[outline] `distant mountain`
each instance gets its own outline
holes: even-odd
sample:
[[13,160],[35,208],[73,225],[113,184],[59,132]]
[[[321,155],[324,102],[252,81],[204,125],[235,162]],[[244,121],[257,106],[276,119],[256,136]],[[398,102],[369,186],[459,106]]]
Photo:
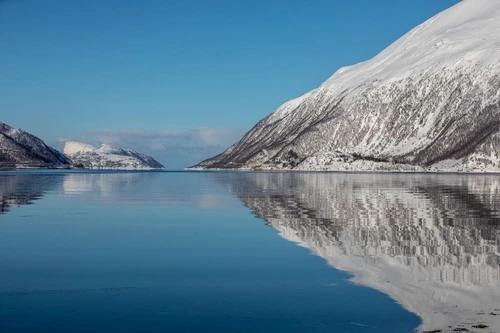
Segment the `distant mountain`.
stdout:
[[21,130],[12,127],[4,123],[0,122],[0,169],[31,168],[58,168],[71,166],[71,161],[65,156],[55,149],[46,145],[41,139]]
[[130,149],[124,149],[104,144],[98,148],[89,144],[71,141],[67,141],[64,147],[64,153],[71,158],[75,166],[90,169],[130,170],[141,170],[166,169],[163,165],[150,156],[140,153]]
[[202,162],[194,167],[205,168],[330,170],[371,170],[500,171],[500,0],[464,0],[415,28],[372,59],[356,65],[340,69],[317,89],[284,104],[273,113],[255,125],[241,140],[221,154]]

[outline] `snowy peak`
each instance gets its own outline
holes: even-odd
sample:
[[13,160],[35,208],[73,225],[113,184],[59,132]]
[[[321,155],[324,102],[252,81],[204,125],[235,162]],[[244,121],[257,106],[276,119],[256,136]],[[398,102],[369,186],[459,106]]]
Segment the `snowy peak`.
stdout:
[[63,151],[67,156],[73,156],[79,153],[86,153],[95,151],[97,148],[89,144],[81,143],[79,142],[69,141],[65,143]]
[[64,148],[64,153],[69,156],[74,156],[79,154],[90,153],[114,154],[123,155],[127,155],[126,150],[121,148],[112,146],[108,144],[103,144],[98,148],[90,144],[72,141],[66,141]]
[[163,169],[166,168],[152,157],[135,151],[130,149],[124,149],[106,144],[103,144],[98,148],[90,144],[72,141],[67,141],[64,147],[64,153],[70,157],[76,166],[91,169],[131,170],[142,170]]
[[212,168],[332,170],[455,171],[500,171],[500,64],[500,0],[465,0],[416,27],[370,60],[340,69],[319,87],[300,97],[285,103],[274,112],[256,124],[242,139],[220,155],[202,162],[195,167]]
[[128,151],[121,148],[112,146],[108,144],[102,144],[97,150],[98,152],[106,154],[111,154],[126,155]]
[[333,75],[323,86],[353,87],[373,79],[381,80],[388,79],[395,80],[399,78],[422,73],[440,64],[448,66],[453,66],[463,63],[491,65],[499,62],[500,40],[498,36],[500,29],[500,3],[496,0],[471,0],[462,2],[439,14],[418,26],[406,34],[372,59],[356,65],[342,68]]

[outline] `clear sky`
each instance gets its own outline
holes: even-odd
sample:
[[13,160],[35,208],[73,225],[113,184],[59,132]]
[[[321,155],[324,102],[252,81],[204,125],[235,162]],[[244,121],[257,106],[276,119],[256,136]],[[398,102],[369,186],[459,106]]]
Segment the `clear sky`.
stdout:
[[196,162],[224,149],[282,103],[315,88],[341,67],[369,59],[416,25],[460,1],[457,0],[423,0],[417,1],[385,0],[154,0],[0,0],[0,121],[27,131],[58,147],[64,139],[85,140],[95,144],[105,142],[142,150],[153,155],[172,168],[179,168]]

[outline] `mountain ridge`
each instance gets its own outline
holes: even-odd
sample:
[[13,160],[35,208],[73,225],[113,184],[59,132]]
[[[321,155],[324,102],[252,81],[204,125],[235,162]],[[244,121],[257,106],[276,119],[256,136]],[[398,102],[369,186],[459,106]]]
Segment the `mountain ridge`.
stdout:
[[71,162],[66,156],[55,149],[47,145],[39,138],[22,130],[14,128],[4,123],[0,122],[0,168],[10,169],[23,168],[67,168],[71,166]]
[[131,149],[124,149],[104,144],[98,148],[91,145],[75,142],[66,142],[64,154],[60,152],[56,149],[47,145],[43,140],[29,133],[0,122],[0,170],[28,169],[45,169],[76,168],[91,169],[114,170],[165,170],[164,166],[149,155],[143,154]]
[[416,27],[370,60],[351,66],[341,68],[320,86],[304,95],[283,104],[274,112],[260,121],[238,142],[221,154],[201,162],[195,168],[286,170],[342,170],[363,171],[367,170],[412,171],[483,171],[500,172],[500,121],[500,56],[500,2],[492,0],[465,0]]
[[112,146],[108,144],[103,144],[98,148],[90,144],[73,141],[67,141],[64,146],[63,152],[72,159],[74,164],[87,169],[129,170],[147,170],[166,169],[163,165],[150,156],[131,149],[125,149]]

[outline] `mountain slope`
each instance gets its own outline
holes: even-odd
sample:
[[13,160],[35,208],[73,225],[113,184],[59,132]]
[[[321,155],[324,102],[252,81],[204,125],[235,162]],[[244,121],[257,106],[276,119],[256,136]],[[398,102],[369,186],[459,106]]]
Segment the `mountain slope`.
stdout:
[[71,162],[68,158],[53,148],[48,146],[40,139],[28,133],[0,122],[0,169],[5,168],[9,169],[14,168],[26,167],[35,168],[48,168],[69,167]]
[[70,157],[75,165],[85,168],[94,169],[132,170],[137,169],[143,170],[158,169],[163,169],[166,168],[152,157],[135,151],[130,149],[124,149],[107,145],[102,145],[98,148],[88,144],[77,142],[69,141],[65,143],[64,149],[64,153]]
[[425,22],[408,33],[371,60],[339,70],[318,88],[281,106],[273,113],[258,123],[237,143],[221,154],[195,166],[202,168],[240,168],[330,170],[415,170],[500,171],[500,29],[500,0],[465,0]]

